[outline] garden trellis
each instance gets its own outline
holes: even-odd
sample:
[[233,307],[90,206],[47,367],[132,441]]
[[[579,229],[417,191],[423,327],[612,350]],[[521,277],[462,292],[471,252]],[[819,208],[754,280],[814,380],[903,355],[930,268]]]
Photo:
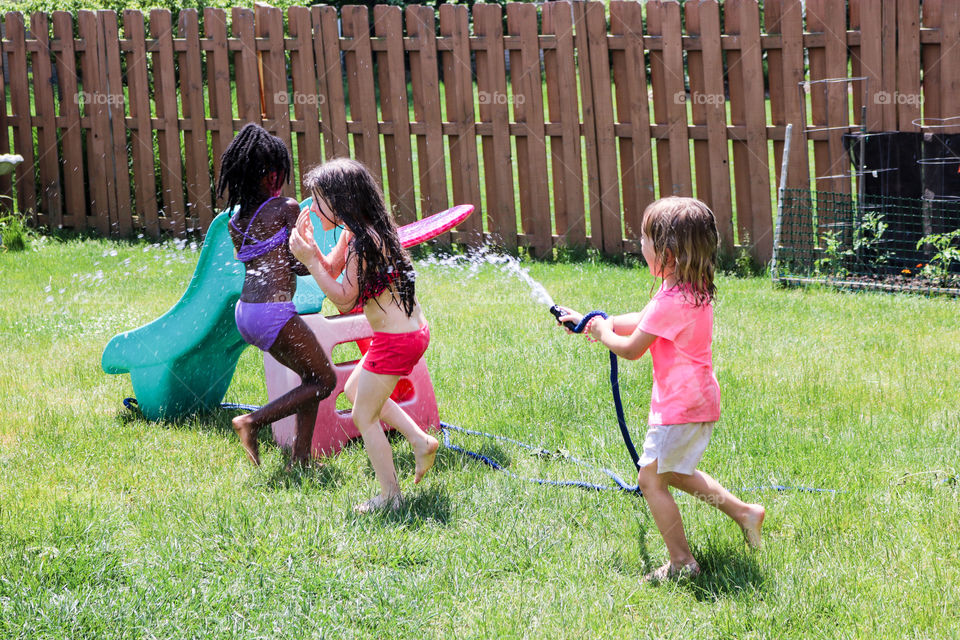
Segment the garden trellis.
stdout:
[[[0,150],[25,156],[13,180],[0,176],[0,194],[15,196],[16,206],[43,226],[95,230],[103,236],[204,231],[218,207],[213,194],[219,155],[243,122],[258,122],[288,142],[300,168],[346,153],[363,160],[384,183],[389,204],[401,224],[462,201],[478,204],[478,214],[446,241],[492,240],[511,250],[521,245],[540,255],[559,245],[589,245],[609,254],[638,251],[636,237],[643,208],[660,194],[696,195],[717,213],[724,253],[746,245],[762,263],[771,258],[774,190],[787,123],[798,123],[803,111],[797,82],[852,75],[869,77],[870,95],[831,88],[825,99],[809,96],[809,122],[826,129],[809,135],[795,126],[793,145],[811,144],[813,164],[800,152],[791,159],[788,187],[800,188],[848,163],[842,128],[859,127],[864,104],[868,131],[914,131],[916,118],[946,118],[960,105],[960,57],[940,53],[960,50],[960,3],[937,0],[920,0],[807,0],[765,0],[762,12],[756,0],[651,2],[591,2],[425,7],[305,7],[277,8],[181,10],[175,25],[169,11],[82,12],[4,16],[0,98]],[[814,185],[816,189],[849,194],[851,182],[843,178]]]

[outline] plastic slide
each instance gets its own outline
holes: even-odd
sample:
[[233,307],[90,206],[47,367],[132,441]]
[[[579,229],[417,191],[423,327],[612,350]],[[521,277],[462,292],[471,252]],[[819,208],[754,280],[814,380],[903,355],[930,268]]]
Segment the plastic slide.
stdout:
[[[244,282],[244,267],[236,258],[228,227],[230,212],[223,212],[216,217],[208,230],[193,277],[181,299],[166,313],[147,325],[114,336],[107,345],[102,356],[102,369],[109,374],[129,373],[139,408],[148,420],[175,419],[203,410],[213,410],[221,403],[233,376],[240,355],[247,346],[236,328],[234,310]],[[320,311],[325,296],[311,276],[298,277],[294,302],[299,313],[315,313]],[[319,219],[314,216],[315,238],[320,249],[327,253],[336,244],[340,229],[323,232]],[[301,208],[310,206],[313,201],[309,198],[301,204]]]

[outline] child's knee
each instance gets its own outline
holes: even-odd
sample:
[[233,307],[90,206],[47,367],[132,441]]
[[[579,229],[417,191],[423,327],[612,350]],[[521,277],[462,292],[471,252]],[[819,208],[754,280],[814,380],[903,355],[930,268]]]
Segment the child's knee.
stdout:
[[641,491],[648,493],[655,490],[661,489],[665,484],[659,473],[658,475],[656,461],[639,469],[638,476],[638,485]]
[[309,380],[305,380],[304,382],[314,387],[317,395],[317,399],[321,400],[328,397],[335,389],[337,381],[336,375],[334,371],[329,369],[316,373],[311,376]]

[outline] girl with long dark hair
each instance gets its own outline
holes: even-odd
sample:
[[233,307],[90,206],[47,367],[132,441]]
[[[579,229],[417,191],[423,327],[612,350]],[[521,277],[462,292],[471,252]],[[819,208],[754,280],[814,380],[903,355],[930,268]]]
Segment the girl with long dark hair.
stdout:
[[322,254],[315,242],[308,212],[302,213],[290,239],[291,252],[306,266],[328,298],[343,312],[362,309],[374,332],[371,346],[346,383],[345,393],[353,404],[352,414],[381,487],[381,494],[355,507],[361,512],[399,506],[401,495],[389,443],[379,425],[381,418],[402,433],[411,443],[416,459],[415,482],[419,482],[433,464],[438,446],[437,440],[422,430],[390,397],[401,376],[408,375],[424,353],[429,343],[429,326],[415,296],[415,274],[410,257],[401,245],[396,226],[386,207],[381,189],[364,165],[351,159],[335,159],[310,171],[303,179],[305,190],[314,197],[313,211],[318,215],[325,231],[343,225],[353,236],[345,253]]

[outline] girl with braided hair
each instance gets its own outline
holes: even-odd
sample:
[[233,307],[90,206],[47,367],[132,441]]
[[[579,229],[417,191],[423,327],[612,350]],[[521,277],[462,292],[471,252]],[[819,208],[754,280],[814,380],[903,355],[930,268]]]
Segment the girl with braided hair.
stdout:
[[354,160],[342,158],[333,160],[311,170],[303,180],[305,189],[314,197],[313,209],[326,231],[343,224],[353,237],[344,256],[335,251],[326,257],[317,246],[308,212],[302,213],[289,241],[292,252],[307,267],[329,299],[343,312],[362,309],[374,332],[371,346],[347,381],[344,390],[353,405],[352,416],[381,487],[381,494],[355,507],[361,514],[382,508],[396,508],[402,500],[389,443],[379,425],[382,419],[399,431],[411,442],[416,460],[415,483],[419,482],[434,462],[439,441],[423,431],[390,397],[401,376],[408,375],[423,355],[429,343],[429,330],[426,319],[415,297],[415,275],[410,257],[401,245],[396,226],[386,207],[381,189],[364,165]]
[[319,402],[333,391],[337,380],[332,366],[313,333],[297,314],[293,299],[296,288],[296,275],[306,275],[307,271],[290,253],[287,240],[297,221],[300,210],[297,201],[280,195],[283,184],[289,180],[291,165],[290,155],[283,141],[253,123],[245,125],[222,155],[217,197],[227,192],[227,209],[238,208],[229,222],[231,237],[237,252],[236,258],[245,264],[245,281],[235,312],[237,327],[244,340],[272,356],[301,377],[301,385],[253,412],[233,419],[233,426],[250,460],[259,466],[258,435],[260,427],[296,413],[296,433],[289,468],[294,464],[308,462]]

